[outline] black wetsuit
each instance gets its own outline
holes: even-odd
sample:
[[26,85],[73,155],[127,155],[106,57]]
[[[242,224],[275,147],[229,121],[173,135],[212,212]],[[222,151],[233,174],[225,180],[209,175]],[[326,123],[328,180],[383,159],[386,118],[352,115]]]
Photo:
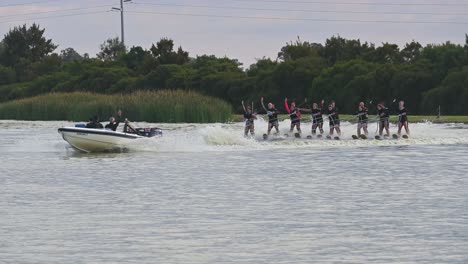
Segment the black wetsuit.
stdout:
[[323,110],[322,108],[318,108],[316,109],[312,109],[312,118],[313,124],[316,124],[323,123]]
[[297,109],[294,110],[290,112],[292,113],[289,114],[291,121],[292,124],[299,123],[300,121],[300,119],[297,113]]
[[105,127],[106,129],[110,129],[114,131],[116,131],[118,126],[119,126],[120,120],[117,120],[113,122],[106,125]]
[[334,107],[334,108],[328,111],[329,125],[332,126],[339,125],[340,123],[338,111],[336,107]]
[[278,112],[276,108],[272,108],[274,109],[268,109],[267,114],[269,118],[269,123],[274,123],[278,121]]
[[103,128],[103,125],[99,122],[95,120],[91,121],[86,125],[86,128],[90,128],[101,129]]
[[361,110],[356,113],[357,117],[358,115],[359,123],[363,124],[368,122],[368,110],[369,109],[365,108]]
[[387,108],[383,108],[378,110],[378,114],[380,119],[380,125],[381,127],[385,127],[388,126],[389,122],[389,118],[390,114],[389,113],[389,109]]
[[407,114],[407,112],[406,108],[402,108],[404,109],[399,109],[399,121],[400,123],[404,123],[408,121]]
[[246,121],[246,126],[249,126],[253,124],[254,122],[254,117],[253,113],[249,113],[245,112],[244,114],[244,118]]

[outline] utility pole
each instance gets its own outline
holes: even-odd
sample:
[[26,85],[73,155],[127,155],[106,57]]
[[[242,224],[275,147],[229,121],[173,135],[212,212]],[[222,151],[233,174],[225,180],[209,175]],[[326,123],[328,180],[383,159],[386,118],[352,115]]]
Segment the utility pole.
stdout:
[[122,46],[125,46],[124,35],[124,11],[123,0],[120,0],[120,4],[121,18],[121,38]]
[[124,3],[130,2],[133,0],[120,0],[120,8],[114,7],[112,7],[112,10],[120,11],[121,19],[121,43],[125,48],[125,42],[124,25]]

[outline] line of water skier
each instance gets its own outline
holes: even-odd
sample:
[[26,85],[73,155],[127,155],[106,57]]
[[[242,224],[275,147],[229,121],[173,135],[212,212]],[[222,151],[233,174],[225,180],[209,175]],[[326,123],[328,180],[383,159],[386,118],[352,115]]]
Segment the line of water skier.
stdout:
[[[324,133],[323,125],[324,123],[324,117],[328,119],[329,123],[329,133],[326,138],[331,138],[340,139],[341,133],[339,113],[336,104],[332,99],[326,108],[324,99],[319,103],[313,103],[310,108],[305,108],[297,107],[294,100],[289,105],[287,97],[284,100],[284,107],[291,121],[289,133],[293,133],[296,129],[295,137],[301,137],[302,132],[301,127],[301,121],[302,113],[310,113],[312,122],[311,131],[312,135],[309,138],[313,136],[321,137]],[[384,137],[390,137],[390,109],[386,107],[384,102],[377,104],[377,117],[369,119],[369,110],[364,102],[360,102],[357,108],[355,115],[357,119],[357,135],[353,135],[354,139],[362,138],[367,140],[368,134],[368,123],[372,121],[376,121],[378,126],[378,132],[377,139]],[[271,101],[265,106],[263,96],[260,101],[263,109],[268,117],[268,128],[267,133],[262,136],[266,139],[269,137],[273,128],[276,130],[276,135],[279,135],[279,124],[278,116],[280,113]],[[402,130],[404,127],[406,134],[402,137],[407,138],[410,134],[407,111],[404,101],[399,101],[398,107],[395,111],[398,117],[398,133],[391,136],[397,138],[402,136]],[[255,135],[254,120],[258,118],[254,110],[253,104],[245,106],[242,100],[242,106],[244,110],[245,127],[244,134],[246,137],[250,133],[251,137]],[[393,103],[397,102],[394,99]]]

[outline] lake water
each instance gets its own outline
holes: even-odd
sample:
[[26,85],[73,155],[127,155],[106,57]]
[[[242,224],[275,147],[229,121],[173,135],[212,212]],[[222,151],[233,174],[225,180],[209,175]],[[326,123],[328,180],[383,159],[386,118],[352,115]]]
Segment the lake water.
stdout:
[[[449,124],[415,124],[411,126],[412,138],[408,140],[351,140],[355,126],[344,123],[342,140],[298,140],[266,141],[243,138],[242,124],[180,125],[156,124],[165,129],[163,138],[142,140],[127,153],[83,154],[75,151],[57,134],[57,128],[74,124],[66,122],[38,122],[0,121],[0,263],[338,263],[468,263],[468,126]],[[266,126],[265,122],[256,122],[259,139]],[[289,125],[285,122],[280,124],[284,130]],[[371,135],[376,130],[374,125],[370,127]],[[303,124],[304,132],[309,124]]]

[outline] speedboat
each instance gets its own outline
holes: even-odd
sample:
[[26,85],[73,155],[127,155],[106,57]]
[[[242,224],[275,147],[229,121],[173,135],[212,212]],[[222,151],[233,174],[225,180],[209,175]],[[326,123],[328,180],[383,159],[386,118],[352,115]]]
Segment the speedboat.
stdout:
[[109,152],[122,151],[127,149],[137,140],[147,138],[162,136],[162,130],[158,128],[136,128],[126,121],[123,132],[119,132],[106,129],[87,128],[82,124],[78,124],[73,127],[63,127],[58,129],[58,132],[62,135],[63,139],[69,143],[74,148],[83,152]]

